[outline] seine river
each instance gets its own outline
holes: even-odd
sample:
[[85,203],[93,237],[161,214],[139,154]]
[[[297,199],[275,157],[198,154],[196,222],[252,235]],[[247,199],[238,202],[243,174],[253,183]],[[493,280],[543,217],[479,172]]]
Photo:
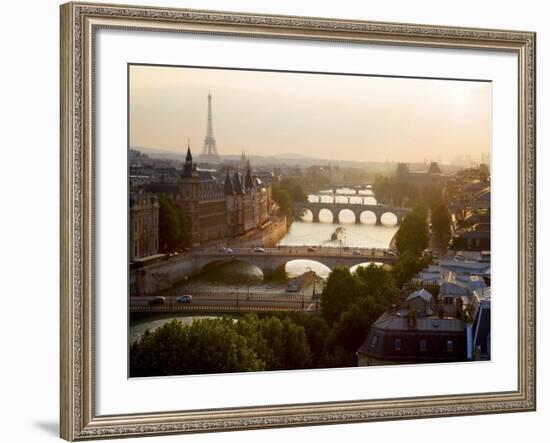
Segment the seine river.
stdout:
[[[306,213],[301,219],[293,222],[284,238],[278,243],[282,245],[300,245],[342,248],[347,247],[388,248],[397,229],[395,216],[388,214],[382,217],[382,225],[376,226],[374,214],[366,212],[362,214],[360,224],[355,223],[355,217],[352,211],[343,210],[335,223],[329,210],[322,210],[319,215],[320,222],[312,223],[312,213]],[[189,279],[171,290],[175,293],[179,291],[192,294],[199,291],[216,292],[228,291],[232,292],[244,291],[279,294],[285,291],[288,282],[282,276],[264,280],[261,270],[247,263],[234,261]],[[363,190],[357,195],[352,189],[338,189],[336,194],[325,192],[308,196],[309,201],[314,202],[361,203],[375,205],[376,201],[370,190]],[[295,260],[287,263],[285,270],[287,279],[297,276],[309,270],[314,271],[319,277],[316,282],[317,293],[322,286],[322,279],[328,276],[330,269],[315,261],[303,260]],[[132,340],[140,336],[146,328],[154,329],[170,319],[176,317],[188,322],[193,320],[194,316],[176,316],[172,315],[131,321],[130,335]],[[335,240],[330,239],[338,227],[343,227],[342,234]],[[304,288],[304,293],[309,293],[314,289],[310,286]]]

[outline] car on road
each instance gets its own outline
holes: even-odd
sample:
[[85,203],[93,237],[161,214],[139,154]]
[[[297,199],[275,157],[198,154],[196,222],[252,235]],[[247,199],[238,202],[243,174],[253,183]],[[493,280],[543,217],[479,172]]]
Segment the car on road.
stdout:
[[157,296],[148,301],[149,306],[150,305],[162,305],[165,303],[166,299],[164,296]]
[[313,247],[308,247],[307,250],[309,252],[316,252],[317,250]]
[[352,254],[352,255],[356,256],[360,256],[361,254],[359,250],[354,250]]
[[185,295],[178,296],[176,299],[176,302],[181,303],[191,303],[192,301],[192,296],[190,295],[185,294]]
[[265,251],[265,249],[260,247],[256,247],[255,249],[254,247],[254,252],[259,253],[264,253]]
[[220,252],[225,253],[233,253],[233,250],[227,247],[221,247],[217,250]]

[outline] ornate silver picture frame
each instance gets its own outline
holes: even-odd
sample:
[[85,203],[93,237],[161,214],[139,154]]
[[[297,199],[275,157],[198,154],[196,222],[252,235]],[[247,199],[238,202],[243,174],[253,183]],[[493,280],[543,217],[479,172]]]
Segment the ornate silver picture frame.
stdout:
[[[298,17],[84,3],[68,3],[61,6],[61,339],[61,437],[69,441],[90,439],[269,428],[416,418],[533,411],[536,405],[535,312],[535,32],[465,28]],[[133,411],[124,414],[102,415],[97,412],[96,309],[96,186],[101,177],[97,170],[96,155],[96,80],[97,32],[102,29],[142,33],[146,32],[181,33],[217,36],[237,36],[244,39],[265,38],[333,43],[461,50],[492,51],[517,55],[517,134],[518,207],[517,310],[517,389],[494,392],[481,391],[472,393],[332,401],[218,408],[211,407],[188,410],[153,410],[146,413]]]

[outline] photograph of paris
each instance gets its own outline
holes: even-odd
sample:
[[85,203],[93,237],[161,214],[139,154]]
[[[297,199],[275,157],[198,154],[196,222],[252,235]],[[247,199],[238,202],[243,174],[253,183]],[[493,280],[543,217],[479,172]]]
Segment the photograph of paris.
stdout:
[[491,83],[486,81],[148,65],[131,64],[128,71],[128,155],[129,377],[137,377],[354,367],[384,365],[479,361],[491,359]]

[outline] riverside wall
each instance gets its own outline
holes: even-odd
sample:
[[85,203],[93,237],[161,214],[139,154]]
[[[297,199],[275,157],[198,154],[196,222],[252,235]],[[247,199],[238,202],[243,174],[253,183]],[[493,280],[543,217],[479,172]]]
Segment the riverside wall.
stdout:
[[244,247],[251,247],[255,246],[272,247],[276,245],[287,233],[287,221],[286,217],[281,217],[271,221],[270,223],[263,228],[255,231],[249,235],[245,235],[231,240],[227,242],[227,246]]

